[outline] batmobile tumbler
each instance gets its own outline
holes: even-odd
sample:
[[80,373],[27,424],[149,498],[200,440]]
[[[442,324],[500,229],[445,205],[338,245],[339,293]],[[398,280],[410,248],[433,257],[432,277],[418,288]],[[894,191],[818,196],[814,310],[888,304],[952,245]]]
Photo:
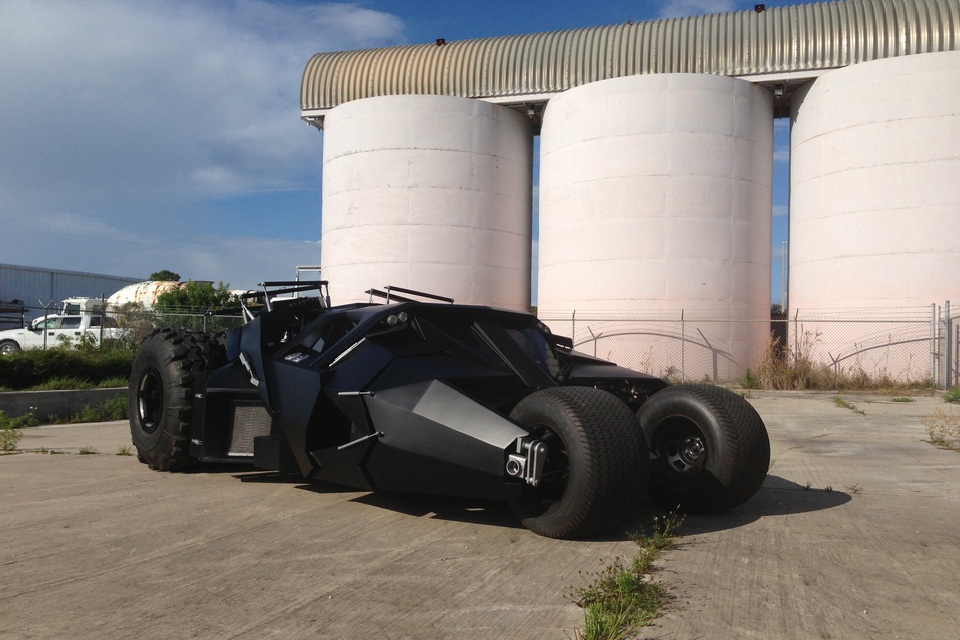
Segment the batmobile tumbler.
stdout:
[[729,509],[751,498],[765,478],[770,458],[769,440],[761,418],[742,397],[719,387],[700,384],[675,384],[576,352],[568,339],[554,335],[534,315],[479,306],[458,305],[445,298],[395,287],[369,292],[385,302],[330,306],[325,282],[264,282],[262,291],[246,299],[247,323],[222,335],[170,329],[157,330],[143,341],[133,366],[129,389],[130,425],[139,459],[157,471],[181,471],[200,463],[239,463],[365,490],[442,494],[507,501],[524,526],[539,534],[559,538],[582,538],[608,531],[628,523],[647,497],[666,508],[705,513]]

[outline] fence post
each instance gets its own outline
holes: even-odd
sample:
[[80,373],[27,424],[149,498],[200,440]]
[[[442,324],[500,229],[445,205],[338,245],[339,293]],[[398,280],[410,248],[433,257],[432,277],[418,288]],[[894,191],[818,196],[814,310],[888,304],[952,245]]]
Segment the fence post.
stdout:
[[942,325],[942,353],[941,357],[942,375],[942,388],[947,389],[952,386],[951,373],[951,366],[952,358],[951,354],[952,346],[952,321],[950,315],[950,300],[944,302]]
[[686,382],[685,369],[685,314],[684,309],[681,309],[681,380]]
[[937,339],[937,305],[931,302],[930,340],[930,370],[931,380],[935,387],[938,385],[939,379],[937,361],[938,348]]
[[104,344],[103,340],[104,332],[106,304],[105,301],[105,292],[102,292],[100,300],[101,302],[99,313],[100,318],[99,337],[99,346],[102,350]]
[[573,310],[571,318],[571,337],[570,335],[571,340],[575,342],[576,338],[576,310]]
[[795,348],[793,354],[793,359],[795,363],[799,356],[798,326],[799,308],[795,312],[794,325],[793,336],[794,334]]
[[958,349],[956,345],[960,344],[960,325],[955,326],[956,331],[952,338],[954,346],[953,352],[954,356],[953,368],[954,380],[960,371],[960,349]]

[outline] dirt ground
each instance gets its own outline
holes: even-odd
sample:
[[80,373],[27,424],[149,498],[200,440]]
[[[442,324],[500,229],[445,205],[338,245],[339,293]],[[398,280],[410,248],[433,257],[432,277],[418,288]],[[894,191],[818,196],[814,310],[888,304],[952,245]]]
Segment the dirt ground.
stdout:
[[[551,541],[522,529],[502,505],[429,497],[374,495],[236,469],[182,474],[154,473],[120,450],[131,443],[125,422],[26,429],[17,454],[0,456],[0,563],[0,639],[200,638],[237,639],[285,638],[573,638],[583,613],[563,596],[582,572],[595,572],[617,555],[632,555],[634,546],[624,534],[583,542]],[[843,396],[865,414],[834,405],[833,394],[755,393],[751,400],[770,430],[773,456],[769,478],[754,499],[723,516],[686,518],[679,546],[663,555],[659,576],[673,596],[663,617],[636,637],[690,640],[701,638],[960,638],[960,454],[930,446],[920,417],[951,408],[934,397],[898,404],[885,397]],[[637,531],[661,513],[650,507],[629,528]]]

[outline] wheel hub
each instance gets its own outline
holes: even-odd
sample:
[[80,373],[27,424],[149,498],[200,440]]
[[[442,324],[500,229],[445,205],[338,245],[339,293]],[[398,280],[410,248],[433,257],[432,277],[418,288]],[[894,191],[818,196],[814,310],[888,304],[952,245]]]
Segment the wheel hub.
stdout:
[[707,457],[706,447],[701,436],[688,436],[683,438],[667,443],[665,459],[670,467],[676,471],[682,473],[696,472],[703,468]]
[[143,430],[147,433],[152,433],[156,430],[163,409],[162,392],[162,382],[158,371],[148,371],[143,376],[137,390],[137,399],[138,415]]

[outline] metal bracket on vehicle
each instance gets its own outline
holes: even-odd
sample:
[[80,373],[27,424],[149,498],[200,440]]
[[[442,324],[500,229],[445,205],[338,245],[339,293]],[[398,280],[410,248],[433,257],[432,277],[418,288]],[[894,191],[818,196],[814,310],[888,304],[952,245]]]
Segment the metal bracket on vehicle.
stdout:
[[544,466],[546,461],[547,445],[539,440],[525,440],[521,438],[517,440],[517,453],[508,455],[506,471],[509,476],[521,478],[532,486],[537,486],[540,482]]
[[384,432],[378,432],[365,436],[344,444],[340,446],[336,450],[341,451],[346,449],[363,443],[376,438],[380,438],[384,437]]
[[250,364],[247,358],[242,351],[239,355],[239,359],[249,374],[251,384],[256,387],[259,386],[260,382],[256,377]]

